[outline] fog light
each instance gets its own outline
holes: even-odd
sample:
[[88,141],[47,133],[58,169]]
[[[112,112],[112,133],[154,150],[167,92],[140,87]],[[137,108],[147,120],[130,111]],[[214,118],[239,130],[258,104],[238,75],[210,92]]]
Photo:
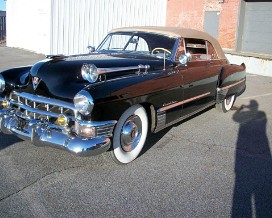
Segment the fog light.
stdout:
[[68,125],[68,118],[64,115],[59,115],[58,119],[57,120],[57,121],[59,125],[64,127]]
[[82,137],[85,138],[91,138],[95,137],[95,127],[83,126],[79,125],[77,121],[75,124],[75,129],[77,134]]
[[3,100],[1,103],[1,104],[3,108],[7,108],[9,106],[9,102],[7,100]]

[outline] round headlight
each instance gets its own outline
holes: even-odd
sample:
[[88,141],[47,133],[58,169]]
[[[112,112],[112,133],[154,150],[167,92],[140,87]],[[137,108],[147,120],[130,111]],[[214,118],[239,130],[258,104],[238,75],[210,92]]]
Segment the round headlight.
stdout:
[[5,81],[3,76],[2,75],[1,73],[0,75],[0,93],[2,93],[5,89]]
[[81,90],[74,98],[74,103],[76,110],[80,113],[84,115],[86,115],[90,114],[92,110],[94,105],[93,100],[93,99],[90,94],[86,91],[85,90]]
[[81,69],[81,72],[83,79],[89,81],[91,83],[93,83],[97,81],[98,77],[98,72],[96,66],[92,64],[84,64]]

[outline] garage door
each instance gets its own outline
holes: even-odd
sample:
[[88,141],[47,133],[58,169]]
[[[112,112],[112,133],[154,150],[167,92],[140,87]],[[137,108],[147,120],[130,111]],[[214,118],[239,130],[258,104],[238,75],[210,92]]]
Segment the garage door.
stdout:
[[88,45],[97,46],[110,29],[119,27],[132,26],[165,26],[166,16],[167,0],[7,0],[7,46],[22,48],[44,54],[75,54],[89,52],[86,48]]
[[272,1],[268,2],[252,1],[246,1],[244,9],[244,20],[241,43],[241,50],[247,52],[251,52],[265,54],[272,54]]
[[119,27],[132,26],[164,26],[166,19],[166,10],[167,0],[75,0],[52,0],[52,29],[51,54],[58,54],[62,53],[67,54],[87,53],[87,45],[98,46],[100,41],[104,38],[109,30]]

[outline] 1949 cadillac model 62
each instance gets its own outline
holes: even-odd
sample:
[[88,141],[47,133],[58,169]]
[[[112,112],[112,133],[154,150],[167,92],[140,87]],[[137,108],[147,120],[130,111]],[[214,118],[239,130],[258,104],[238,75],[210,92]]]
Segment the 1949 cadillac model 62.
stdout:
[[233,105],[236,97],[244,91],[246,86],[245,64],[235,65],[229,64],[218,42],[208,34],[194,30],[188,29],[161,27],[132,27],[112,30],[97,48],[86,54],[68,56],[60,55],[52,55],[34,65],[10,69],[0,73],[0,115],[1,131],[6,134],[14,134],[23,139],[27,139],[37,146],[42,146],[46,145],[67,150],[82,156],[94,155],[105,152],[117,163],[125,164],[134,160],[140,153],[144,145],[148,132],[155,133],[167,127],[207,108],[214,106],[225,112],[229,111]]

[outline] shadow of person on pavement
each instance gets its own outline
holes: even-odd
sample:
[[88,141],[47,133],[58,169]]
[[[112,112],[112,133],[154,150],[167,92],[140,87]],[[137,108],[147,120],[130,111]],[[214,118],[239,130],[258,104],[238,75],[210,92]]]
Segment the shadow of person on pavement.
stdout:
[[232,217],[272,217],[272,166],[271,153],[268,139],[266,133],[266,128],[267,120],[266,115],[263,111],[259,111],[257,101],[251,100],[248,106],[243,105],[234,113],[233,118],[234,121],[240,124],[237,142],[236,152],[235,173],[236,174],[232,209]]

